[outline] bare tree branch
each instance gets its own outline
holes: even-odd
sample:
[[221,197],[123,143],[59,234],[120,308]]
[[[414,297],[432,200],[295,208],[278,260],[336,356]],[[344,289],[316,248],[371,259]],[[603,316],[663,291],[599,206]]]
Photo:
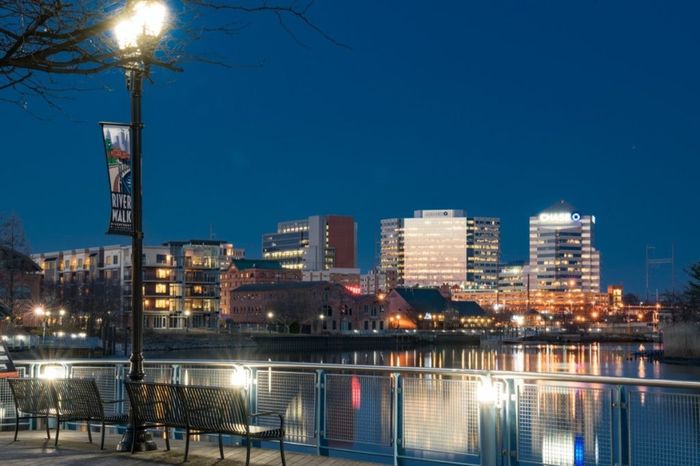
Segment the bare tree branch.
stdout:
[[[89,76],[129,66],[134,60],[128,57],[128,51],[120,51],[112,34],[113,29],[130,0],[121,1],[67,0],[0,0],[0,102],[16,104],[27,110],[28,101],[39,99],[50,107],[58,108],[57,99],[68,90],[57,85],[52,76]],[[211,34],[221,34],[231,37],[236,36],[250,24],[245,18],[267,14],[275,17],[283,30],[300,46],[309,47],[298,38],[298,32],[308,30],[337,47],[349,48],[311,20],[310,13],[315,1],[281,0],[270,3],[265,0],[256,1],[196,0],[169,0],[169,6],[176,12],[165,36],[148,56],[147,65],[172,71],[182,71],[182,61],[195,61],[222,66],[232,66],[223,60],[193,55],[187,52],[191,44]]]

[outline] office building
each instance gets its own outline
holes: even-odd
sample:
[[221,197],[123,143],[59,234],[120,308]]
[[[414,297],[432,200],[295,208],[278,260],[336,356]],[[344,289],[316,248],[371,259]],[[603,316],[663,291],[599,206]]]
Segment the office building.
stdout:
[[560,293],[600,293],[600,255],[594,246],[595,238],[595,217],[591,215],[583,215],[563,200],[537,215],[530,217],[530,228],[529,232],[530,250],[531,290]]
[[466,288],[478,290],[496,290],[498,283],[498,276],[500,260],[500,219],[495,217],[467,217],[467,269]]
[[283,267],[292,269],[312,271],[320,271],[335,268],[357,268],[357,226],[352,217],[346,216],[326,215],[328,216],[312,216],[306,219],[280,222],[276,232],[264,234],[262,238],[262,254],[264,259],[279,261]]
[[381,253],[379,269],[383,272],[392,273],[396,276],[396,284],[410,286],[438,286],[447,285],[473,289],[496,289],[498,278],[498,266],[500,258],[500,219],[493,217],[466,217],[463,210],[416,210],[413,218],[399,218],[385,219],[381,221]]

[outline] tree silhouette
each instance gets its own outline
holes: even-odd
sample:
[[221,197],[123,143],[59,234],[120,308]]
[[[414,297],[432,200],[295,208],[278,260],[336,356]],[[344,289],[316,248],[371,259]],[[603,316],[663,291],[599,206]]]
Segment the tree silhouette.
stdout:
[[[68,77],[95,75],[113,69],[122,68],[132,60],[118,49],[112,30],[119,20],[125,6],[137,2],[130,0],[124,2],[99,2],[87,0],[0,0],[0,100],[18,105],[27,110],[30,98],[39,98],[52,107],[58,107],[57,101],[69,92],[84,89]],[[213,33],[231,37],[241,32],[254,15],[273,15],[283,29],[297,42],[303,45],[296,34],[304,28],[339,46],[344,46],[312,21],[309,15],[315,0],[303,2],[292,0],[245,2],[234,2],[222,0],[172,0],[168,2],[170,11],[169,30],[146,59],[149,66],[180,72],[184,63],[193,60],[224,65],[228,63],[189,52],[191,44]]]

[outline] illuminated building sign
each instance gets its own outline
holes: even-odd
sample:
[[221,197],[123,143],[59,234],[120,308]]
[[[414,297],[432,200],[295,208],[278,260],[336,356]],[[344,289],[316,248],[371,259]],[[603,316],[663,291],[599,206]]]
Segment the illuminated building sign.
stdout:
[[538,218],[541,223],[545,223],[562,224],[574,222],[580,222],[582,217],[580,213],[576,212],[571,213],[569,212],[560,212],[556,213],[543,213],[539,214]]

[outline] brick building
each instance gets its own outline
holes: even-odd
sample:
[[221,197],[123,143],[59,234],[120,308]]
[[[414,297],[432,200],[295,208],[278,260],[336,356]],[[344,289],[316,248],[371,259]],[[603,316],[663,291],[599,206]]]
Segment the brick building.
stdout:
[[259,259],[233,259],[228,267],[221,275],[221,312],[224,319],[231,314],[230,299],[230,292],[235,289],[243,285],[266,284],[290,282],[298,282],[302,280],[302,271],[284,268],[279,261]]
[[344,286],[336,283],[317,282],[295,282],[242,285],[230,292],[230,305],[231,313],[225,317],[228,324],[242,329],[249,328],[272,327],[294,332],[312,333],[384,330],[387,326],[387,318],[383,301],[372,295],[355,295]]

